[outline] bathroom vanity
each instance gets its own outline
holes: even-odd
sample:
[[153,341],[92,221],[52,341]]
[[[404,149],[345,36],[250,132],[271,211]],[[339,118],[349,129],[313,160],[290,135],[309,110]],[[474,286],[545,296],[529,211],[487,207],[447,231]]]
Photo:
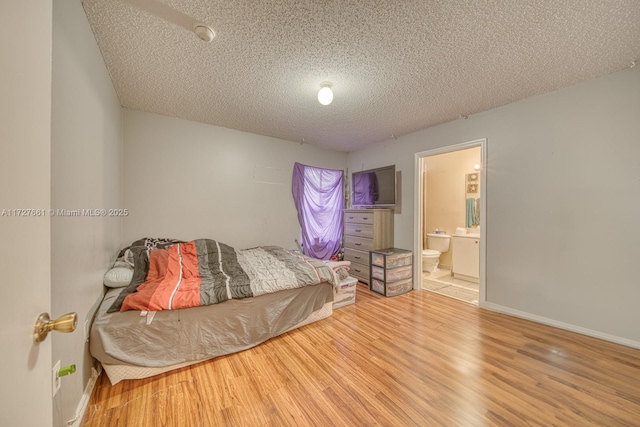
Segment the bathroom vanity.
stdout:
[[452,236],[453,241],[452,270],[454,278],[458,278],[464,280],[479,283],[479,272],[480,234],[466,234],[464,235],[456,235]]

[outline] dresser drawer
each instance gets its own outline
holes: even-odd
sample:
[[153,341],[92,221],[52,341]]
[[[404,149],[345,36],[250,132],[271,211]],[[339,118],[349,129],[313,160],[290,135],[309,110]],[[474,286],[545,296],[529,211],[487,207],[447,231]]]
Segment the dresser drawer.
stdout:
[[362,282],[369,283],[369,267],[362,264],[356,263],[351,263],[349,273],[349,275],[355,277]]
[[373,225],[374,221],[374,212],[349,212],[344,214],[344,219],[345,223],[350,223],[369,224]]
[[362,213],[358,213],[358,218],[357,222],[363,224],[373,224],[374,222],[374,216],[373,212],[364,212]]
[[373,240],[371,239],[353,236],[344,235],[345,248],[351,248],[363,251],[369,251],[373,250]]
[[345,223],[345,234],[353,236],[369,238],[373,238],[374,233],[373,232],[373,225],[368,224],[350,223]]
[[369,262],[369,256],[368,252],[365,252],[348,248],[344,248],[344,260],[349,261],[352,263],[356,263],[364,265],[368,270]]
[[345,224],[348,223],[358,223],[358,218],[359,213],[349,212],[348,212],[344,214],[344,220]]

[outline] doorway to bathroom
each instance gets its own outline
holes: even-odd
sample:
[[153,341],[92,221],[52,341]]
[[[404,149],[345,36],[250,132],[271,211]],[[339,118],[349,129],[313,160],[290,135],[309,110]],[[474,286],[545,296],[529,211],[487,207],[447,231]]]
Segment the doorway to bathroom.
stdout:
[[485,163],[486,139],[482,139],[415,154],[416,165],[414,241],[416,289],[437,293],[477,305],[482,305],[486,299],[484,262],[485,256],[486,215],[485,211],[486,177]]

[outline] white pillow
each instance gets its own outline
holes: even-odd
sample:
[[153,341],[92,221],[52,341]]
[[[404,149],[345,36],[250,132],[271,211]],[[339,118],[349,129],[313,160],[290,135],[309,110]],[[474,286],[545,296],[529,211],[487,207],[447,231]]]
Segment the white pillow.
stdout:
[[127,262],[125,261],[117,260],[112,267],[119,267],[132,268],[133,266]]
[[105,286],[112,288],[125,287],[129,285],[132,279],[133,274],[133,270],[131,268],[123,267],[115,267],[110,269],[105,273],[103,282]]

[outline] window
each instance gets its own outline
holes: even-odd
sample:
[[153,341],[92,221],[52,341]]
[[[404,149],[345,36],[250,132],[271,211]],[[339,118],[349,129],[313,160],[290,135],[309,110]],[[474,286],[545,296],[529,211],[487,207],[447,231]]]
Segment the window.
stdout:
[[342,211],[344,204],[344,172],[340,170],[324,169],[295,163],[293,174],[292,190],[301,229],[301,237],[303,253],[314,258],[325,260],[337,255],[341,247],[343,228],[343,218]]

